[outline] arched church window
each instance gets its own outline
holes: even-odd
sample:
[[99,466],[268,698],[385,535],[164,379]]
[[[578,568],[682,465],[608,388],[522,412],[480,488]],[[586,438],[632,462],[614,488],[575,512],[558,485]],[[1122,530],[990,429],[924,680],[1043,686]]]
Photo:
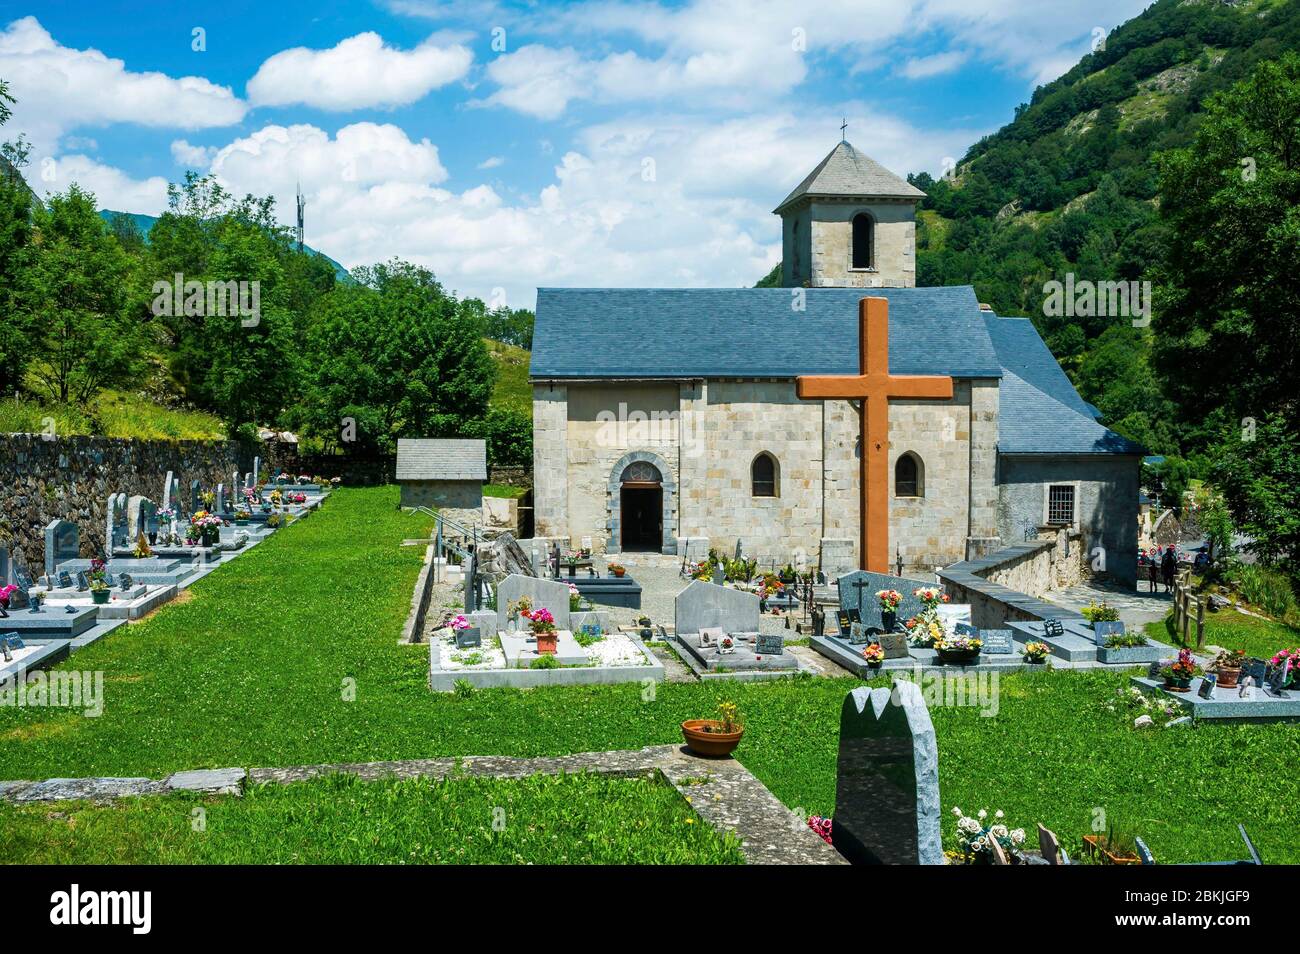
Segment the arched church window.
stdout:
[[899,457],[895,466],[895,497],[924,497],[924,467],[919,458],[913,452],[907,452]]
[[874,267],[873,255],[874,221],[868,213],[859,213],[852,219],[852,267],[856,269],[866,269]]
[[778,485],[777,478],[778,470],[775,458],[767,452],[762,452],[754,460],[751,466],[752,497],[773,497],[778,496],[777,491]]

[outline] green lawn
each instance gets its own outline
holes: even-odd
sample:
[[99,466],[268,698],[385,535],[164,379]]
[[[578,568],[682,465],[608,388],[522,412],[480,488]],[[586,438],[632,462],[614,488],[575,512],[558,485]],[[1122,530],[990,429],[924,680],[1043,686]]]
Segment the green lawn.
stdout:
[[255,786],[242,798],[182,794],[125,800],[110,806],[82,802],[0,807],[0,826],[5,832],[4,861],[37,864],[392,864],[743,864],[738,841],[702,823],[671,785],[586,775],[544,776],[515,780],[460,778],[439,782],[421,779],[368,782],[336,774],[306,784]]
[[511,499],[523,497],[527,492],[527,488],[496,484],[485,484],[483,487],[483,495],[488,497],[505,498]]
[[[839,706],[857,680],[802,679],[769,683],[664,684],[647,701],[639,685],[478,691],[466,697],[428,692],[426,648],[397,644],[422,552],[398,543],[428,531],[428,517],[397,512],[395,488],[343,488],[321,510],[195,584],[190,598],[71,657],[65,666],[106,672],[104,714],[97,719],[51,710],[0,708],[0,780],[95,775],[163,776],[179,769],[240,765],[251,767],[483,754],[531,756],[680,742],[680,721],[710,714],[720,699],[734,700],[744,713],[747,731],[737,755],[786,805],[819,814],[833,813]],[[996,718],[981,717],[979,708],[935,707],[943,807],[1003,809],[1013,826],[1049,825],[1074,849],[1098,809],[1127,819],[1163,861],[1238,857],[1237,821],[1245,822],[1267,862],[1300,861],[1288,814],[1300,796],[1300,726],[1261,725],[1134,731],[1131,713],[1106,709],[1126,674],[1046,671],[1001,678]],[[13,855],[0,837],[0,859]]]
[[[1300,646],[1300,629],[1282,623],[1243,614],[1231,609],[1225,609],[1215,613],[1207,613],[1205,619],[1204,644],[1242,650],[1249,656],[1268,659],[1281,649]],[[1182,645],[1173,632],[1172,614],[1164,620],[1146,624],[1146,634],[1158,641]],[[1195,639],[1193,622],[1189,641],[1194,645]]]
[[530,358],[530,352],[519,347],[490,339],[484,339],[497,365],[497,376],[491,400],[492,407],[517,409],[530,416],[532,412],[532,388],[528,378]]

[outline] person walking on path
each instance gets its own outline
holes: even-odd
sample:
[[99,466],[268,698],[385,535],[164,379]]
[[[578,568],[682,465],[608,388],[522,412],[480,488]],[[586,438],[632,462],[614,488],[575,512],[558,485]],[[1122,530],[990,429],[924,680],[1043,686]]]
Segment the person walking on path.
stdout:
[[1169,545],[1164,554],[1161,562],[1161,566],[1164,588],[1164,592],[1168,593],[1172,591],[1177,568],[1177,559],[1173,545]]

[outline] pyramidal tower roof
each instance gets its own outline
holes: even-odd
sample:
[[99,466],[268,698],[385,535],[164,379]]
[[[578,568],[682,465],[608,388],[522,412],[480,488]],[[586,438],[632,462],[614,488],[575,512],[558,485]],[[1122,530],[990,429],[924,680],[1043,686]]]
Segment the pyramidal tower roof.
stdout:
[[841,141],[786,198],[773,212],[779,214],[788,206],[805,196],[829,196],[921,199],[924,193],[855,148],[846,141]]

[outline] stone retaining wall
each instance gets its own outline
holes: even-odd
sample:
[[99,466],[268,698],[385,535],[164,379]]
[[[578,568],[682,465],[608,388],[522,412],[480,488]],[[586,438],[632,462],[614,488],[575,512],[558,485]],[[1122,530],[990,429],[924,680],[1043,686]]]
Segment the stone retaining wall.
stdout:
[[953,564],[939,571],[938,575],[953,603],[969,603],[972,608],[972,624],[978,627],[996,627],[1010,621],[1028,622],[1048,618],[1082,618],[1076,611],[1043,601],[1040,597],[1051,590],[1077,584],[1085,578],[1087,565],[1081,535],[1076,531],[1061,530],[1054,535],[1005,548],[983,557]]
[[46,440],[40,435],[0,435],[0,546],[6,547],[36,576],[44,564],[44,527],[57,518],[75,522],[81,530],[81,558],[102,555],[108,495],[117,492],[145,495],[161,504],[166,472],[172,471],[186,495],[191,481],[198,480],[205,489],[213,489],[219,482],[231,484],[233,474],[251,472],[254,453],[261,456],[264,476],[280,466],[291,469],[290,463],[277,463],[285,453],[272,443],[252,449],[230,441],[145,441],[89,436],[75,436]]

